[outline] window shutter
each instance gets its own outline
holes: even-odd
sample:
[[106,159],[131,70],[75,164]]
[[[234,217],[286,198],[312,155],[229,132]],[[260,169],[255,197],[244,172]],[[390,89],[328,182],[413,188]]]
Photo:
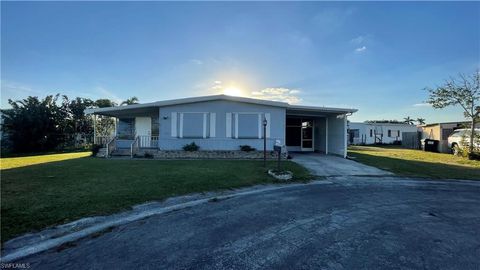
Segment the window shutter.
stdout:
[[265,113],[265,119],[267,120],[266,133],[266,138],[270,138],[270,134],[271,120],[270,113]]
[[258,138],[261,139],[262,137],[262,130],[263,122],[262,115],[260,112],[258,115]]
[[176,112],[172,112],[171,115],[171,137],[177,137],[177,114]]
[[216,113],[210,113],[210,137],[212,137],[212,138],[216,136]]
[[179,129],[179,137],[182,138],[183,138],[183,123],[184,113],[180,113],[180,119],[179,123],[180,121],[179,126],[180,124]]
[[239,135],[238,128],[239,130],[239,118],[238,113],[235,113],[234,116],[235,130],[234,128],[235,132],[235,136],[234,137],[238,139]]
[[232,136],[232,113],[226,113],[226,136],[227,138],[231,138]]
[[204,113],[203,116],[203,138],[206,138],[207,136],[207,113]]

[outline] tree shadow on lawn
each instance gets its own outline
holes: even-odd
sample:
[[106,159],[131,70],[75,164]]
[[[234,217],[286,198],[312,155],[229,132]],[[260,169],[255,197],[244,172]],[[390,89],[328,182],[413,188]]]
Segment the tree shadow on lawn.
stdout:
[[398,175],[413,177],[419,177],[439,179],[457,179],[480,180],[480,168],[474,168],[466,166],[457,165],[431,162],[412,160],[408,160],[396,158],[377,156],[355,152],[350,154],[359,162],[385,170],[390,171]]

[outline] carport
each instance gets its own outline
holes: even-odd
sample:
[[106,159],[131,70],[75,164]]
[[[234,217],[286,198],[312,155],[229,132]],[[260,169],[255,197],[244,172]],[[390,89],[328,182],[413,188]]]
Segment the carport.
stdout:
[[286,124],[285,139],[288,152],[312,152],[326,154],[331,154],[346,157],[347,151],[347,116],[356,111],[352,109],[328,108],[290,105],[287,109],[286,114]]

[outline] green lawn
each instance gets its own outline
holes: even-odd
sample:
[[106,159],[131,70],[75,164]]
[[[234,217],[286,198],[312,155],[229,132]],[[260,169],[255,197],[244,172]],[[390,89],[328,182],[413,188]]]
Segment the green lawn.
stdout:
[[[153,200],[161,200],[172,196],[205,191],[235,188],[264,183],[272,183],[276,181],[267,174],[262,161],[236,160],[196,160],[174,161],[148,160],[117,160],[86,157],[87,153],[66,154],[38,156],[32,157],[0,159],[1,167],[1,229],[2,243],[20,234],[41,229],[52,225],[69,222],[82,217],[114,213],[133,205]],[[283,167],[294,172],[295,181],[304,181],[312,178],[306,169],[290,161],[283,161]],[[273,167],[274,163],[269,161],[268,166]]]
[[390,171],[398,175],[413,177],[425,177],[439,179],[465,179],[480,180],[480,161],[469,160],[465,158],[454,156],[450,154],[427,152],[416,150],[406,149],[394,146],[351,146],[348,150],[348,155],[355,158],[356,161]]

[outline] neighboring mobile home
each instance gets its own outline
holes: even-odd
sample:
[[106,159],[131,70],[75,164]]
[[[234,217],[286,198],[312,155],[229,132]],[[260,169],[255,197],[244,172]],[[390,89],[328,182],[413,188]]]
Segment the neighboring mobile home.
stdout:
[[[263,139],[265,135],[267,142],[267,150],[272,150],[274,145],[278,143],[285,145],[288,151],[313,151],[346,157],[347,149],[347,116],[358,110],[353,109],[304,106],[292,105],[288,103],[222,95],[214,95],[124,106],[86,109],[86,113],[90,114],[114,117],[116,124],[115,133],[110,142],[115,144],[116,148],[131,148],[132,143],[137,140],[141,148],[152,148],[162,150],[181,150],[184,145],[194,142],[200,146],[200,150],[239,150],[240,145],[248,145],[259,150],[263,149]],[[97,136],[96,143],[102,139]],[[265,131],[263,126],[266,122]]]
[[402,141],[404,132],[417,132],[418,130],[417,126],[403,123],[385,123],[351,122],[348,124],[349,132],[348,140],[349,144],[377,144],[375,143],[384,144],[391,144]]

